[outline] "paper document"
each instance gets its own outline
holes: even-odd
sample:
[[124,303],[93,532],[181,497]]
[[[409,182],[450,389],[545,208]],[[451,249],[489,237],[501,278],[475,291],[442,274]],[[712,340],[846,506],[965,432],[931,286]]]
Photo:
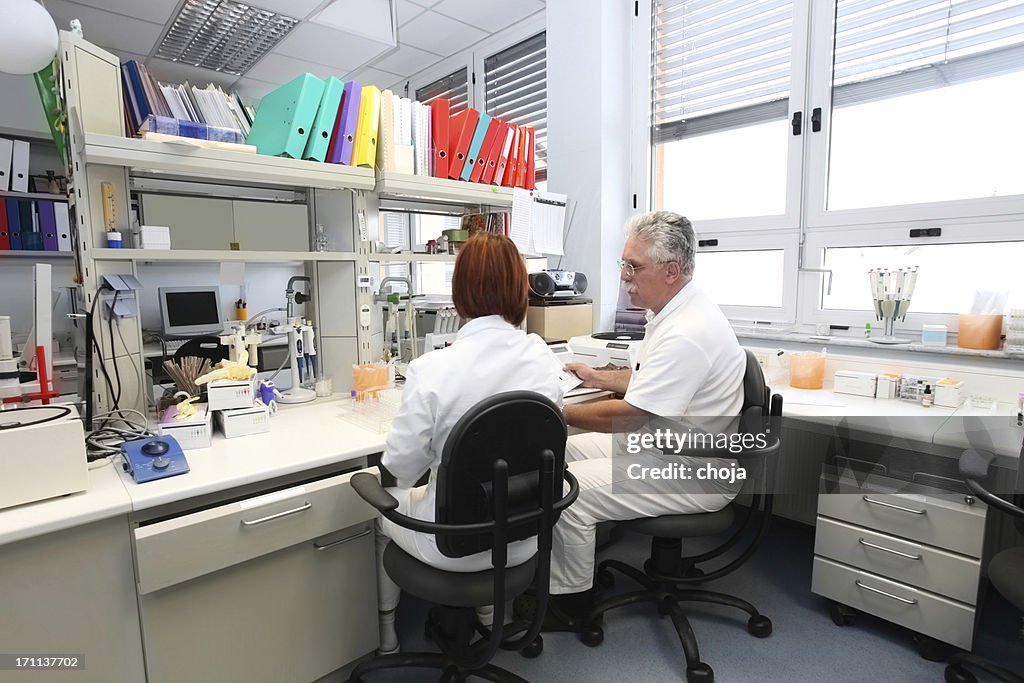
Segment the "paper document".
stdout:
[[513,188],[512,213],[509,232],[509,236],[522,254],[535,254],[531,225],[533,197],[530,191],[520,188]]
[[562,194],[526,190],[521,188],[513,188],[512,216],[509,236],[523,254],[539,254],[564,255],[563,246],[563,237],[567,196]]
[[564,394],[568,393],[583,383],[583,380],[578,377],[575,373],[562,369],[564,370],[559,371],[559,380],[561,388]]

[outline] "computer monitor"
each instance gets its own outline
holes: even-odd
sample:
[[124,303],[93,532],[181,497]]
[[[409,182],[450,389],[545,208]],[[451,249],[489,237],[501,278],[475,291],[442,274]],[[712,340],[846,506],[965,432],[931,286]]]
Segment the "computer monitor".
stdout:
[[158,289],[158,294],[162,325],[162,332],[165,337],[193,337],[207,335],[220,335],[224,329],[222,321],[218,287],[214,286],[197,287],[164,287]]

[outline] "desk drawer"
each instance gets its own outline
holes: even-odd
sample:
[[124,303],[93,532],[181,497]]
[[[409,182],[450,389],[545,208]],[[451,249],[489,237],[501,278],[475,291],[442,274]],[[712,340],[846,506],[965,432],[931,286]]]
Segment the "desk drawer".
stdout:
[[815,554],[945,596],[972,605],[976,604],[981,561],[823,517],[818,517],[815,540]]
[[[189,514],[135,529],[137,573],[140,595],[154,591],[373,519],[377,512],[359,497],[348,483],[354,473],[348,473],[265,495]],[[354,535],[364,529],[353,529]]]
[[820,494],[818,498],[818,514],[824,516],[887,533],[980,559],[983,545],[986,506],[978,501],[971,505],[964,502],[964,496],[959,494],[931,495],[860,492]]
[[812,584],[813,592],[841,603],[967,650],[971,650],[975,618],[974,608],[925,591],[819,557],[815,557]]

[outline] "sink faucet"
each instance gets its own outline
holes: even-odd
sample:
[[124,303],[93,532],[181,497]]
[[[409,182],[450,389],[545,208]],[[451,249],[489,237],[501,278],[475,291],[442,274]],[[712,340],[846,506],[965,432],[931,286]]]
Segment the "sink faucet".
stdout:
[[413,297],[413,289],[411,279],[407,277],[389,276],[382,279],[379,286],[378,291],[375,297],[376,302],[387,301],[387,295],[383,293],[385,285],[391,282],[400,282],[406,284],[409,298]]

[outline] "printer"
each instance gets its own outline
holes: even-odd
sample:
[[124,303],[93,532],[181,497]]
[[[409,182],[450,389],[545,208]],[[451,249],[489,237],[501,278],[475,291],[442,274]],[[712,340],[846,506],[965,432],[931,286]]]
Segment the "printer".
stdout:
[[584,363],[593,367],[599,367],[609,364],[625,367],[629,367],[631,349],[635,354],[635,350],[642,343],[644,336],[644,331],[625,331],[623,332],[606,332],[572,337],[568,343],[576,362]]

